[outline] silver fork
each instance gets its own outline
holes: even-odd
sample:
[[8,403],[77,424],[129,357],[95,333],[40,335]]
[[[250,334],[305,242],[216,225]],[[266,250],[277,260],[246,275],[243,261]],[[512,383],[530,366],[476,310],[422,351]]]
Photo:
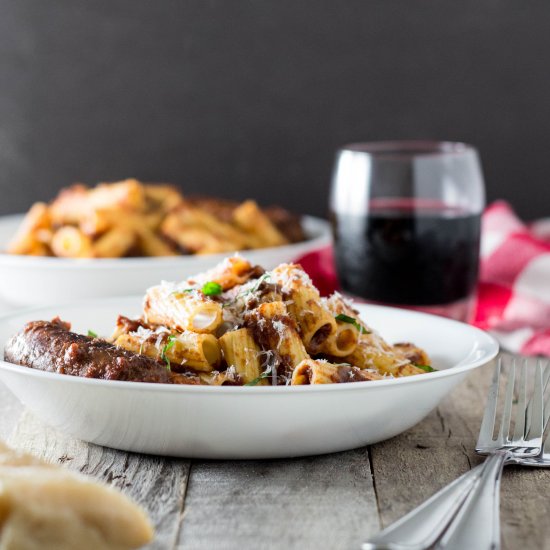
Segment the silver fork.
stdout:
[[437,545],[438,548],[455,549],[495,549],[500,547],[500,523],[499,519],[500,483],[504,464],[519,463],[524,459],[535,457],[541,453],[544,426],[543,393],[543,379],[540,361],[536,367],[533,396],[528,407],[526,397],[526,362],[524,361],[520,376],[514,431],[510,432],[516,373],[516,362],[512,362],[506,388],[503,413],[497,438],[492,438],[496,424],[497,408],[502,361],[498,360],[496,365],[492,383],[476,447],[476,452],[489,455],[479,480],[479,488],[473,491]]
[[534,460],[541,454],[543,427],[543,387],[548,381],[550,366],[545,373],[544,385],[540,362],[536,368],[533,396],[526,407],[526,385],[525,362],[520,375],[514,433],[510,431],[514,392],[516,364],[512,363],[505,394],[504,410],[497,438],[493,438],[495,426],[502,361],[498,359],[496,366],[475,451],[490,455],[486,461],[440,491],[423,504],[361,546],[363,550],[401,549],[405,550],[421,550],[433,546],[437,541],[437,548],[478,549],[498,548],[500,544],[499,525],[499,489],[503,465],[510,463],[522,464],[524,460]]

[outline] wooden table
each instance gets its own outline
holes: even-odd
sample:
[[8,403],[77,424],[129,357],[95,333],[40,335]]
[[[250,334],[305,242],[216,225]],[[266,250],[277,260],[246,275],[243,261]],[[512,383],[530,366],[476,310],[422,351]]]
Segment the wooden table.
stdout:
[[[150,549],[358,549],[363,540],[403,515],[439,489],[480,461],[473,451],[492,369],[488,366],[477,371],[422,422],[407,432],[386,442],[346,452],[316,457],[282,460],[246,461],[208,461],[164,458],[122,452],[81,442],[46,427],[18,404],[5,388],[0,387],[0,437],[8,438],[12,445],[115,485],[146,508],[156,526],[157,536]],[[550,471],[508,467],[504,473],[501,508],[503,546],[507,549],[533,549],[550,548]]]

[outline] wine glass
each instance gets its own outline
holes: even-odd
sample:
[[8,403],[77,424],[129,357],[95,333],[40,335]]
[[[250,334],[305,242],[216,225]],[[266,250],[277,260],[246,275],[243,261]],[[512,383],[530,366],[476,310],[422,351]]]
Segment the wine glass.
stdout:
[[330,198],[330,212],[333,231],[336,268],[343,292],[365,301],[418,309],[465,321],[472,318],[479,264],[480,222],[485,200],[483,176],[478,154],[475,148],[465,143],[421,141],[353,143],[337,151]]

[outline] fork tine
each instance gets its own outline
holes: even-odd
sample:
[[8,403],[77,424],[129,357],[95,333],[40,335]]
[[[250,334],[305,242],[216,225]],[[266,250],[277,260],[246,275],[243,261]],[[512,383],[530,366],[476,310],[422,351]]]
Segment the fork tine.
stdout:
[[[548,362],[545,367],[544,369],[543,376],[543,390],[547,390],[546,389],[550,380],[550,362]],[[539,358],[539,362],[541,361]]]
[[[550,362],[547,362],[543,372],[543,393],[546,391],[550,381]],[[531,422],[532,404],[532,399],[530,399],[526,410],[527,428],[528,432],[530,427]],[[547,407],[544,408],[545,412],[545,426],[546,426],[550,412]],[[538,361],[541,362],[540,358]]]
[[513,362],[510,368],[506,389],[504,408],[499,432],[497,441],[499,445],[504,445],[505,443],[510,441],[510,429],[511,413],[513,401],[513,393],[515,378],[515,363]]
[[530,428],[528,434],[528,439],[540,439],[544,430],[543,407],[543,387],[542,366],[540,361],[538,361],[536,369],[534,389],[532,402],[533,402]]
[[[546,429],[548,422],[550,418],[550,393],[549,393],[544,404],[544,428]],[[550,363],[549,366],[550,368]],[[550,431],[549,434],[550,436]]]
[[526,413],[525,415],[526,391],[526,361],[523,361],[521,369],[519,386],[518,391],[518,403],[515,418],[515,427],[513,439],[517,441],[524,439],[525,431]]
[[476,447],[479,448],[484,447],[491,444],[493,440],[493,435],[495,423],[498,397],[499,382],[502,360],[500,357],[496,362],[491,387],[489,392],[481,426]]
[[[542,379],[542,383],[543,399],[547,390],[550,380],[550,361],[545,361],[545,365],[543,369]],[[550,418],[550,392],[548,392],[548,396],[545,400],[543,406],[544,415],[543,418],[543,428],[546,429],[548,422]],[[542,365],[542,362],[539,358],[538,364]]]
[[547,433],[546,437],[544,439],[543,444],[542,453],[550,452],[550,430],[547,430],[550,417],[550,393],[545,401],[544,406],[544,428]]

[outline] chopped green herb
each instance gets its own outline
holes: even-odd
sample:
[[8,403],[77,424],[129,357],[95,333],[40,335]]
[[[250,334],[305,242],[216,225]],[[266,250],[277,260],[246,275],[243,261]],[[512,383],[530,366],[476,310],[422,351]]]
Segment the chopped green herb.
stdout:
[[425,371],[426,372],[435,372],[438,370],[428,365],[423,365],[415,364],[416,367],[421,369]]
[[170,361],[166,354],[174,345],[178,337],[174,335],[170,335],[168,338],[167,342],[163,347],[161,353],[161,359],[165,361],[167,366],[167,370],[171,370],[171,366]]
[[87,336],[92,338],[96,338],[99,336],[93,331],[88,329],[87,334]]
[[238,294],[231,300],[222,304],[222,308],[230,307],[236,304],[239,299],[243,299],[247,296],[256,292],[264,281],[268,280],[272,276],[268,273],[264,273],[263,275],[258,278],[256,283],[254,287],[250,289],[243,291]]
[[223,290],[222,286],[218,283],[217,282],[209,281],[204,284],[201,289],[203,293],[207,296],[213,296],[221,294]]
[[358,323],[356,319],[347,315],[343,314],[339,314],[335,316],[335,320],[351,324],[358,330],[360,334],[370,334],[370,331],[366,330],[362,325]]
[[254,386],[258,384],[261,380],[266,378],[271,375],[269,374],[271,373],[265,372],[259,376],[251,381],[243,385],[248,386]]
[[175,290],[172,292],[171,293],[172,295],[177,294],[181,294],[191,292],[197,289],[191,288],[186,288],[188,289],[179,290]]
[[253,293],[257,291],[263,282],[267,280],[271,277],[270,273],[264,273],[258,280],[258,281],[254,288],[248,292],[250,292]]

